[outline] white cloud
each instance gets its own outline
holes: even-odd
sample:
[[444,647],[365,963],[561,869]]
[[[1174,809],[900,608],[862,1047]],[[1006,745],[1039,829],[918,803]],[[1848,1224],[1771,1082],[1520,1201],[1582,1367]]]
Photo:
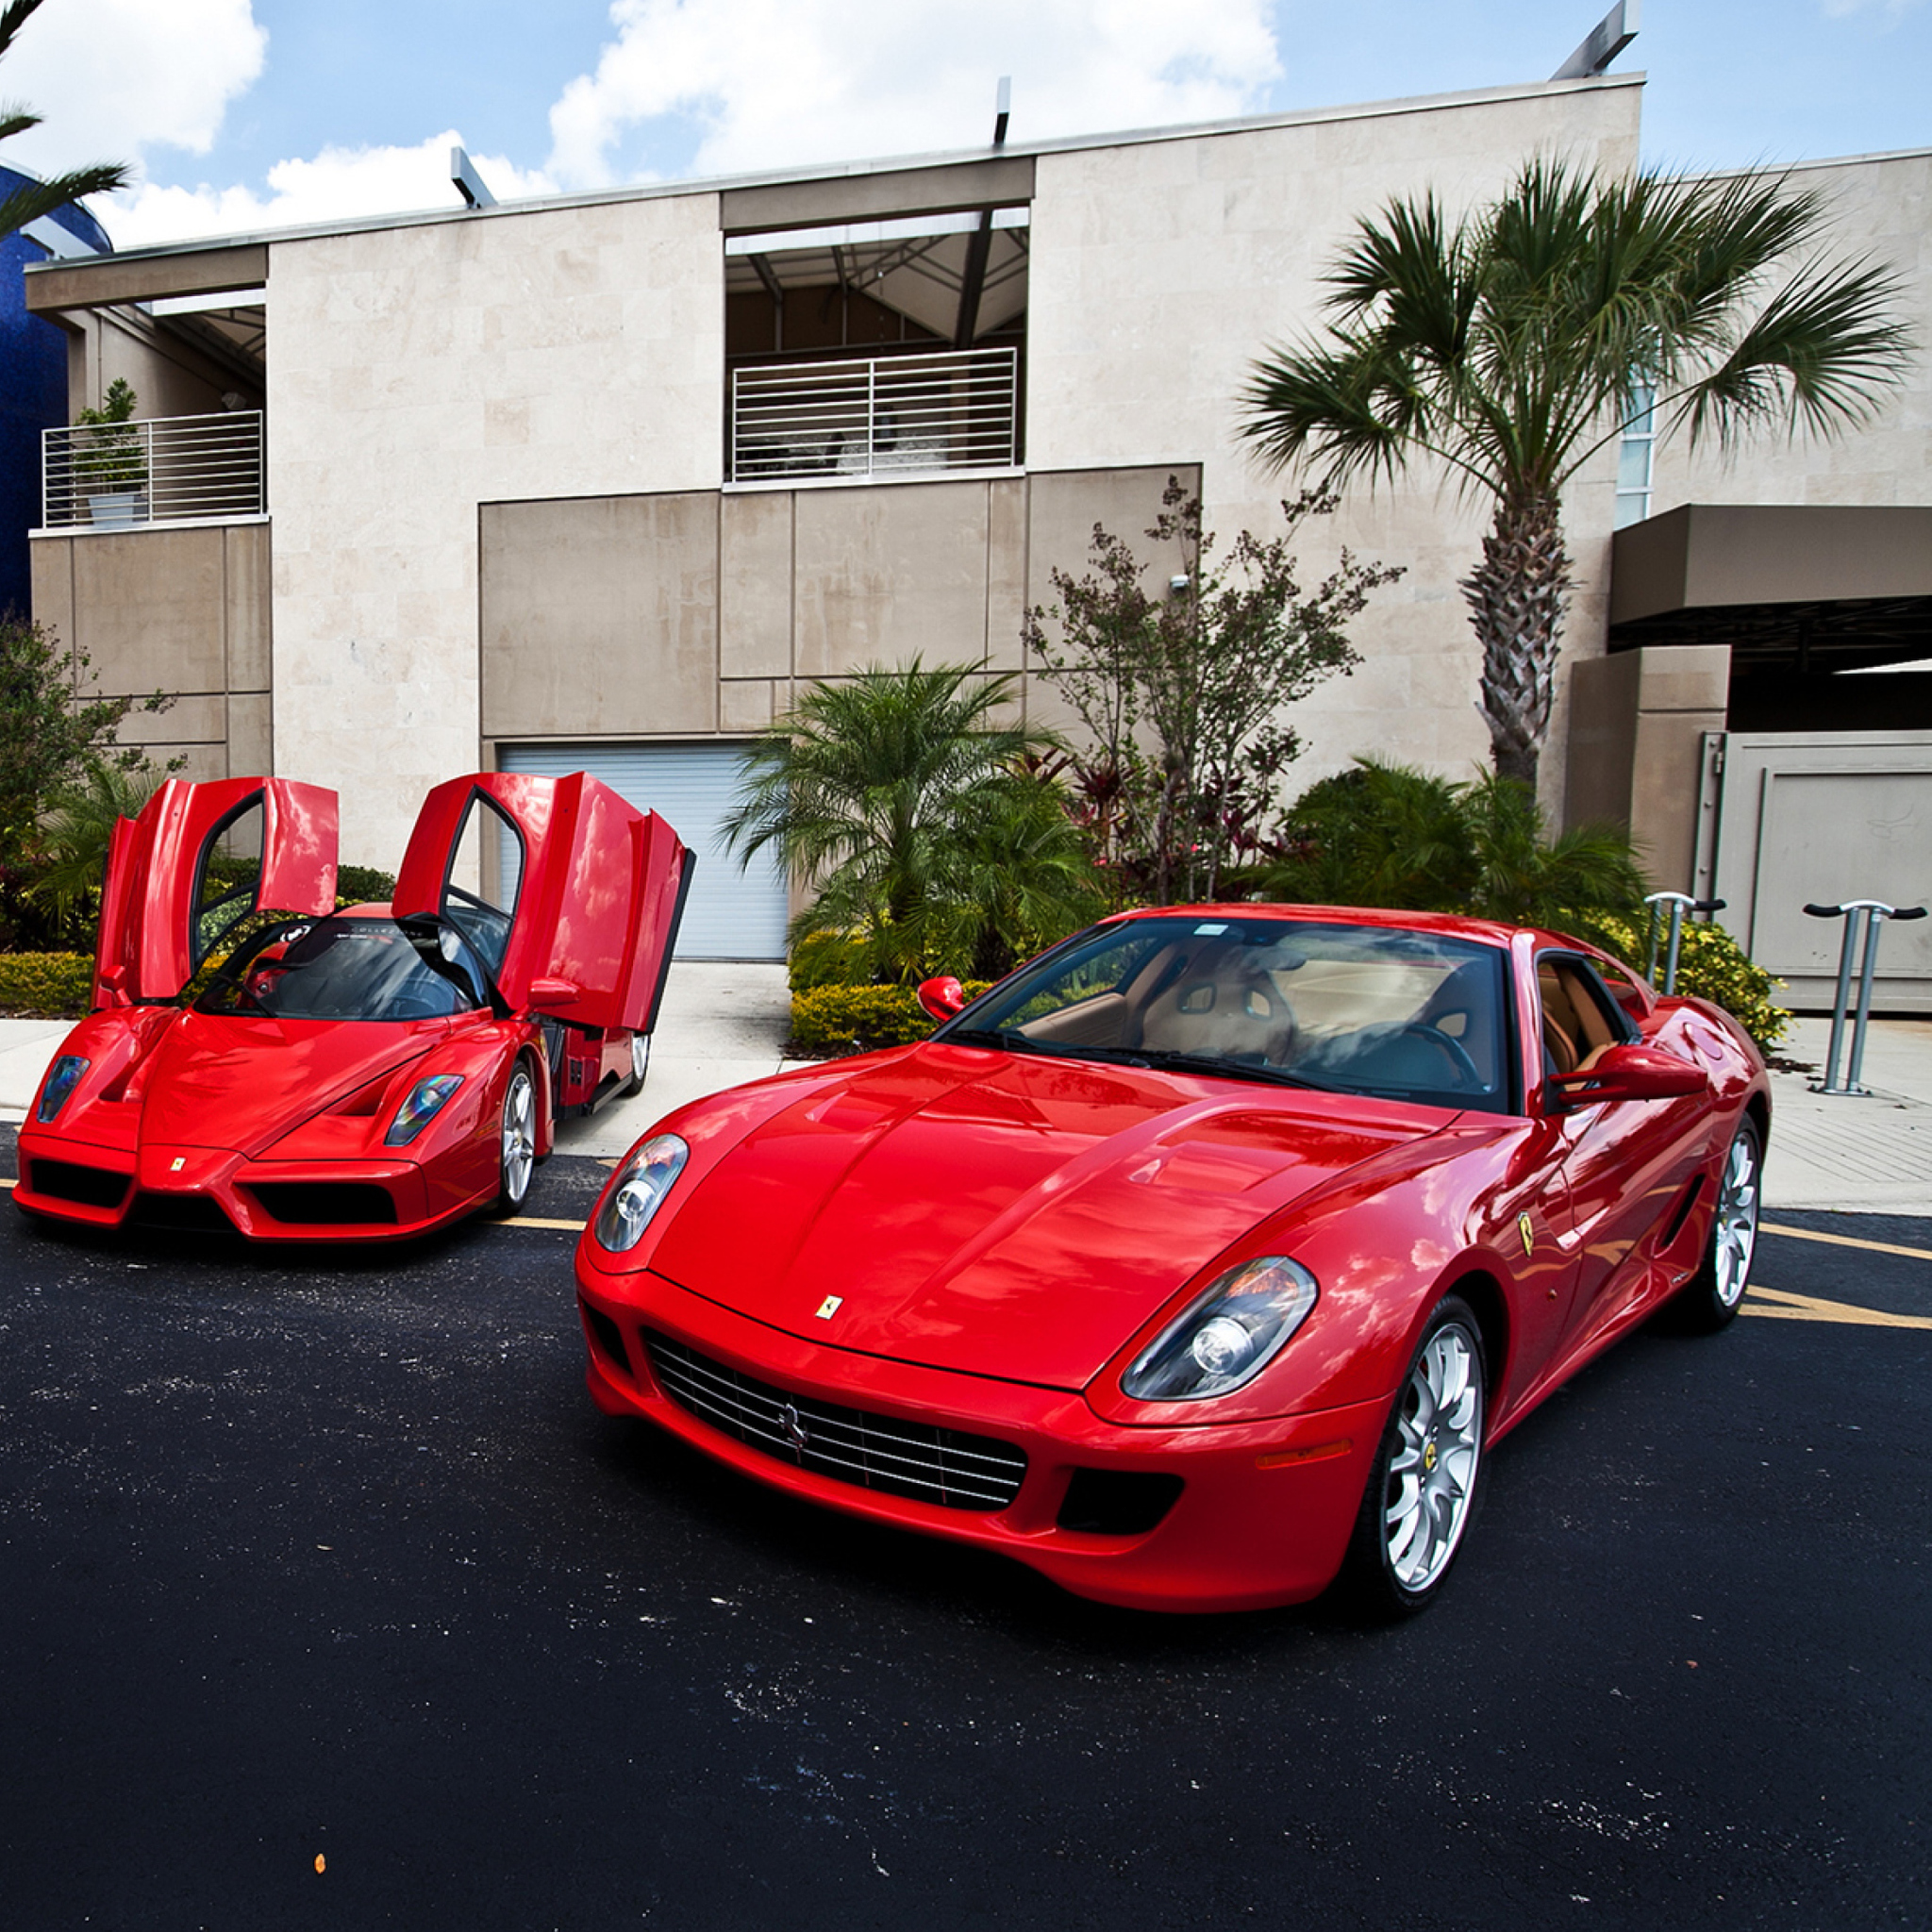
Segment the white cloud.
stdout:
[[[426,209],[455,208],[462,205],[451,182],[448,163],[452,146],[462,144],[460,133],[448,129],[410,147],[326,148],[313,158],[278,161],[268,173],[266,195],[242,186],[182,188],[150,184],[94,206],[118,247],[136,247],[172,241]],[[473,162],[492,193],[502,200],[527,198],[556,192],[547,175],[517,169],[506,157],[473,156]]]
[[613,155],[628,130],[664,115],[692,116],[704,130],[694,163],[705,174],[980,145],[990,139],[996,77],[1013,75],[1013,139],[1036,139],[1227,116],[1255,109],[1280,70],[1266,0],[1219,0],[1187,8],[1167,0],[612,0],[616,40],[603,47],[595,72],[570,82],[552,110],[551,173],[573,189],[606,185],[613,176]]
[[199,154],[209,150],[229,103],[252,85],[262,70],[268,35],[253,19],[250,0],[50,0],[24,25],[0,74],[0,94],[28,103],[48,124],[8,143],[7,158],[47,174],[103,159],[137,161],[150,146],[166,145]]

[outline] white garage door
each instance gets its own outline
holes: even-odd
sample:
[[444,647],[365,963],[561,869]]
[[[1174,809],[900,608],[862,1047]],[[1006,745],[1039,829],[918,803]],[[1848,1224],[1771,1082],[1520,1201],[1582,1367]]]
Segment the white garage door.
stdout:
[[781,959],[785,955],[787,895],[784,876],[770,848],[757,856],[745,871],[724,845],[722,823],[740,802],[740,747],[716,744],[682,745],[583,743],[498,747],[501,770],[535,775],[564,775],[582,769],[608,785],[639,808],[659,812],[696,856],[696,867],[680,930],[675,957],[701,959]]

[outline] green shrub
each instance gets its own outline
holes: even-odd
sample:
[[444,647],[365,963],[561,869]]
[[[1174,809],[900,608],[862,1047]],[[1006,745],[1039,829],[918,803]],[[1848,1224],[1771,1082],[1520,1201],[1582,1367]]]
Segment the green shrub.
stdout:
[[[937,1023],[919,1006],[913,990],[906,987],[829,985],[794,992],[791,1003],[793,1041],[807,1049],[842,1048],[855,1044],[866,1049],[910,1043],[927,1037]],[[969,999],[985,991],[989,982],[970,981],[964,985]]]
[[338,906],[369,902],[385,903],[391,899],[395,886],[395,875],[371,867],[344,864],[338,867],[337,881]]
[[0,1012],[42,1018],[79,1018],[89,1010],[92,986],[93,960],[91,955],[73,953],[0,953]]
[[[1736,1018],[1763,1052],[1768,1052],[1784,1038],[1792,1016],[1771,1000],[1772,991],[1783,983],[1751,960],[1729,931],[1719,924],[1686,922],[1681,930],[1676,992],[1707,999]],[[1649,953],[1648,927],[1633,922],[1606,918],[1599,922],[1606,945],[1641,974],[1647,969]]]

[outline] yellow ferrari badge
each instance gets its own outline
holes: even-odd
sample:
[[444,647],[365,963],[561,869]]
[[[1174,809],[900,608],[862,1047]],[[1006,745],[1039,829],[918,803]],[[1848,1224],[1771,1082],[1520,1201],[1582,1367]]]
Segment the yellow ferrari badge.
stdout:
[[1530,1216],[1525,1212],[1519,1214],[1518,1225],[1525,1259],[1529,1258],[1533,1254],[1535,1242],[1534,1227]]
[[176,1156],[171,1163],[171,1172],[179,1173],[185,1166],[185,1157]]
[[833,1295],[827,1295],[816,1310],[816,1319],[830,1321],[842,1304],[843,1297]]

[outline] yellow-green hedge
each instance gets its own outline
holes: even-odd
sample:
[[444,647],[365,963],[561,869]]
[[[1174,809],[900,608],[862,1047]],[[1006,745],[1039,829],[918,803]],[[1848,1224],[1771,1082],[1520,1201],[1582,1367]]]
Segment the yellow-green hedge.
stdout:
[[[1736,1018],[1761,1049],[1768,1052],[1785,1037],[1792,1016],[1772,1001],[1772,991],[1783,983],[1751,960],[1735,939],[1723,925],[1686,921],[1681,929],[1676,993],[1706,998]],[[1600,923],[1612,950],[1641,973],[1648,964],[1648,930],[1638,924],[1604,917]],[[1659,991],[1664,966],[1663,948],[1660,943],[1658,968]]]
[[0,1013],[49,1018],[77,1018],[88,1012],[92,991],[93,963],[92,956],[73,953],[0,954]]
[[[906,987],[833,985],[794,992],[791,1003],[793,1039],[800,1046],[814,1049],[858,1046],[867,1049],[909,1043],[926,1038],[937,1024],[919,1005],[913,989]],[[969,1000],[985,991],[989,982],[970,981],[964,985]]]

